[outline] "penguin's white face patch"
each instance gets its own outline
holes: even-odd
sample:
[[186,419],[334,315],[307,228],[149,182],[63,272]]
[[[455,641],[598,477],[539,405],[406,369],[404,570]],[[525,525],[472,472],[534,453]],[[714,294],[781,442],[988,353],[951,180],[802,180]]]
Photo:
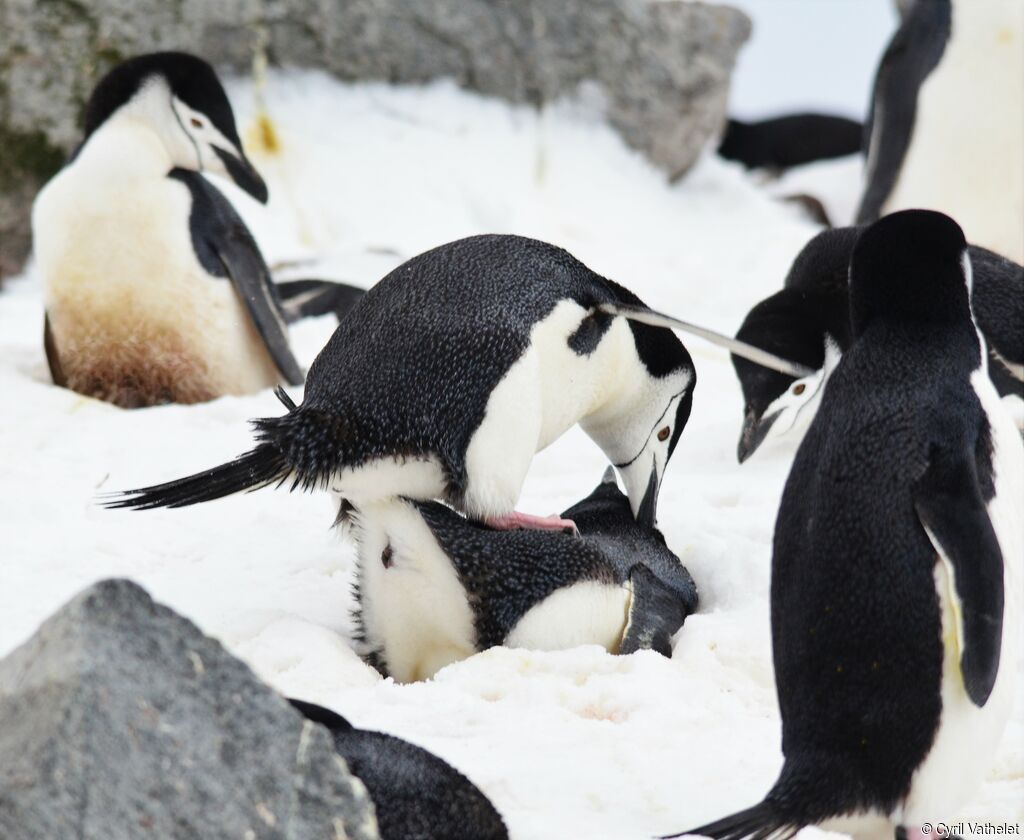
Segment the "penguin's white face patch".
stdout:
[[208,116],[192,108],[176,97],[171,97],[171,107],[178,130],[169,142],[176,165],[198,171],[211,172],[227,178],[233,178],[223,161],[223,155],[227,154],[236,159],[241,159],[242,152],[216,128]]

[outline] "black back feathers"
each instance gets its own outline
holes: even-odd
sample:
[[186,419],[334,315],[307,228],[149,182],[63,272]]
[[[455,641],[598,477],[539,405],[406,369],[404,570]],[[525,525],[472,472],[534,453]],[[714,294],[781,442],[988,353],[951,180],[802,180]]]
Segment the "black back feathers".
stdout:
[[163,78],[173,94],[191,108],[208,116],[216,128],[239,149],[241,145],[230,103],[222,85],[211,65],[202,59],[184,52],[157,52],[131,58],[114,67],[96,86],[86,106],[84,132],[86,139],[117,110],[131,99],[147,81],[155,77]]

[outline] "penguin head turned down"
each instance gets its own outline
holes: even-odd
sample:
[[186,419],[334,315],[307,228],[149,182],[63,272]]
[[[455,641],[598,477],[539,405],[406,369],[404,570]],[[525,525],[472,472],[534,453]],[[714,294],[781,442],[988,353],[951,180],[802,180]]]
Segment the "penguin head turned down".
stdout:
[[96,134],[117,125],[142,124],[156,135],[168,154],[173,168],[214,173],[228,178],[263,204],[269,196],[266,185],[243,151],[230,102],[213,68],[205,60],[183,52],[157,52],[128,59],[110,71],[97,85],[86,106],[84,146]]
[[796,377],[732,354],[732,362],[743,393],[744,419],[736,454],[742,464],[764,443],[804,432],[815,414],[828,376],[838,363],[841,353],[849,344],[848,276],[850,256],[861,228],[848,227],[826,230],[812,238],[796,257],[786,277],[784,288],[756,304],[749,312],[736,335],[738,339],[805,366],[810,371],[806,376]]
[[671,330],[630,319],[629,324],[636,353],[636,362],[621,372],[617,398],[609,400],[605,408],[580,421],[582,428],[598,445],[617,469],[625,486],[630,506],[638,523],[647,528],[655,528],[657,500],[664,472],[690,416],[697,373],[689,353]]

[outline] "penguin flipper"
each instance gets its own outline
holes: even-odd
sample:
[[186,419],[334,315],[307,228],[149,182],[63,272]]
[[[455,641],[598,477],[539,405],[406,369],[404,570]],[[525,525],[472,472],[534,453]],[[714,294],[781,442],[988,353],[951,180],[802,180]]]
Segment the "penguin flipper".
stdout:
[[784,840],[793,836],[802,826],[792,824],[787,822],[778,815],[773,805],[766,800],[757,805],[700,827],[675,834],[663,836],[662,840],[690,835],[707,837],[716,840],[742,840],[747,837],[756,840]]
[[871,106],[865,130],[865,145],[867,152],[865,171],[865,186],[856,215],[856,224],[872,223],[880,217],[883,206],[894,188],[913,134],[920,85],[940,61],[951,27],[950,12],[939,3],[918,3],[904,19],[883,54],[874,82]]
[[645,306],[618,302],[606,302],[597,305],[596,310],[610,314],[621,316],[631,320],[657,327],[680,330],[699,336],[712,343],[725,348],[735,355],[797,379],[803,378],[814,373],[812,369],[783,358],[746,342],[656,311]]
[[315,279],[300,279],[276,284],[282,303],[282,309],[286,322],[291,323],[309,317],[315,317],[333,313],[340,322],[365,294],[364,289],[344,283]]
[[60,387],[67,387],[67,378],[62,366],[59,354],[49,321],[48,314],[44,315],[44,347],[48,365],[54,384]]
[[300,385],[304,379],[303,373],[290,348],[285,320],[280,301],[268,268],[253,237],[241,218],[224,196],[199,173],[175,168],[168,176],[183,182],[192,195],[193,205],[189,223],[194,246],[200,263],[212,274],[229,278],[247,310],[277,368],[290,385]]
[[918,516],[942,561],[947,564],[959,604],[957,609],[958,637],[962,639],[960,665],[966,692],[976,706],[983,707],[993,688],[999,669],[1004,601],[1003,558],[998,540],[981,493],[974,454],[969,452],[956,453],[933,447],[929,465],[913,489],[913,499]]
[[625,655],[643,649],[651,649],[668,658],[672,656],[672,637],[684,623],[686,617],[694,611],[696,596],[695,589],[693,601],[683,598],[681,593],[661,580],[646,565],[636,565],[630,575],[632,594],[627,623],[618,653]]

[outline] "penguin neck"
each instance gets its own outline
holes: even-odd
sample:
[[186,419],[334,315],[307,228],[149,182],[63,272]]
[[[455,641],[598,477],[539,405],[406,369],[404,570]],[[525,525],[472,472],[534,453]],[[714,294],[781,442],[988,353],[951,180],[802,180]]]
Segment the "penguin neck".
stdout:
[[159,134],[144,121],[128,113],[114,115],[91,135],[71,165],[78,171],[96,173],[107,179],[164,178],[175,164]]

